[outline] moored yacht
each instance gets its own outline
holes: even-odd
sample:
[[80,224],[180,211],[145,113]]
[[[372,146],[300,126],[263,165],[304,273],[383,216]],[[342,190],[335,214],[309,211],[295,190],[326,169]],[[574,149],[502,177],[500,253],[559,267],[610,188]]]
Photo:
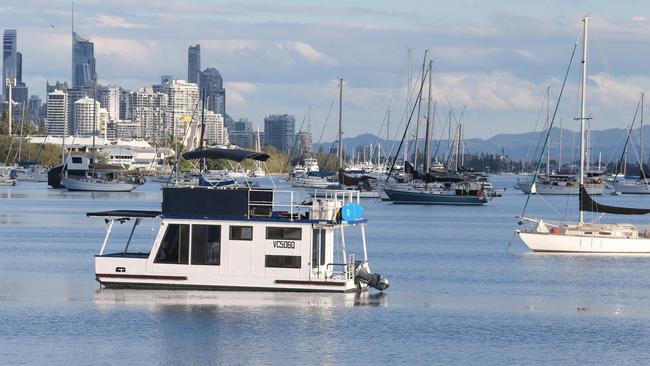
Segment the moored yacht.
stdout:
[[16,179],[16,172],[14,168],[3,165],[0,165],[0,185],[16,185],[17,180]]
[[[106,219],[106,234],[99,253],[95,256],[96,278],[104,287],[123,288],[182,288],[186,289],[345,292],[364,290],[372,287],[382,291],[389,287],[388,279],[370,271],[365,239],[365,220],[357,192],[347,191],[331,191],[322,198],[297,204],[296,192],[246,187],[207,187],[163,188],[162,211],[140,211],[124,210],[89,213],[87,215]],[[160,220],[160,226],[148,252],[129,251],[133,233],[144,219]],[[263,161],[268,160],[269,155],[241,150],[212,149],[184,154],[186,158],[212,158],[235,159],[249,152],[248,158]],[[120,250],[109,254],[107,246],[114,223],[133,222],[131,234]],[[347,242],[346,237],[353,228],[361,232],[353,241]]]

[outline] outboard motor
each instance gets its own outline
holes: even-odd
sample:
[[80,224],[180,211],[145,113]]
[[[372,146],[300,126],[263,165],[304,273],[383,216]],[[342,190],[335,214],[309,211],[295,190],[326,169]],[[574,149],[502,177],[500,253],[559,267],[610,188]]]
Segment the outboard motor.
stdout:
[[367,262],[365,262],[356,266],[355,282],[359,287],[361,283],[366,283],[370,287],[374,288],[380,291],[384,291],[389,288],[390,284],[388,279],[377,273],[370,273]]

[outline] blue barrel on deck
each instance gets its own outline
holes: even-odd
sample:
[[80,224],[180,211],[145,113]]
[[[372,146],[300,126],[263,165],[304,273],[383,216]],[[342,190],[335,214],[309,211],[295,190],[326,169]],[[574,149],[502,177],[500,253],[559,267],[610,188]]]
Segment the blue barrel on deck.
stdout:
[[354,221],[362,219],[364,211],[362,205],[355,203],[348,203],[342,207],[341,212],[341,216],[343,220],[348,221]]

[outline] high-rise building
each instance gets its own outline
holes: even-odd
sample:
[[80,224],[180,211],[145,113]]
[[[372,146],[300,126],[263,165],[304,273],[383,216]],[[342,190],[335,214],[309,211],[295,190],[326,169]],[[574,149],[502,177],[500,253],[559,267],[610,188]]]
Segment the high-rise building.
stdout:
[[201,70],[201,57],[200,44],[188,47],[188,75],[187,82],[197,84],[198,82],[198,77]]
[[24,105],[26,106],[28,101],[28,89],[25,83],[18,81],[14,87],[13,85],[12,92],[12,99],[15,103],[21,107]]
[[286,114],[281,115],[270,115],[264,119],[264,139],[265,145],[272,146],[282,152],[287,153],[290,151],[293,146],[295,135],[295,120],[294,116]]
[[252,123],[249,119],[242,118],[237,121],[232,122],[229,128],[227,127],[228,134],[230,143],[231,143],[242,148],[251,148],[255,147],[254,138],[254,133],[252,130]]
[[206,101],[207,109],[216,113],[221,114],[225,119],[226,113],[226,92],[223,86],[223,79],[219,71],[212,67],[210,67],[200,73],[199,82],[199,89],[206,94]]
[[153,92],[162,93],[166,93],[166,89],[168,88],[170,84],[173,80],[173,76],[171,75],[161,75],[161,80],[160,84],[156,84],[152,85]]
[[35,122],[40,122],[40,118],[41,100],[39,96],[37,95],[31,95],[29,98],[28,104],[29,120]]
[[168,137],[166,133],[165,129],[168,124],[168,95],[164,93],[155,92],[152,87],[147,86],[142,89],[131,93],[129,102],[131,119],[133,122],[138,123],[141,129],[140,136],[145,139],[151,141],[161,141]]
[[87,39],[84,39],[75,32],[73,32],[73,44],[72,67],[72,87],[86,87],[94,85],[97,80],[97,76],[95,67],[94,44]]
[[94,132],[97,136],[100,129],[100,104],[94,99],[87,97],[85,97],[74,102],[74,117],[76,129],[76,135],[81,136],[92,136]]
[[296,150],[300,155],[312,153],[312,134],[309,132],[302,131],[304,132],[299,132],[296,136]]
[[3,53],[2,76],[2,80],[3,100],[8,100],[8,89],[5,83],[7,79],[17,79],[17,64],[18,60],[17,49],[17,31],[14,29],[5,29],[3,36]]
[[204,139],[208,144],[213,145],[228,145],[228,133],[224,126],[223,116],[210,111],[205,110],[205,128]]
[[112,120],[119,120],[120,104],[120,98],[121,94],[119,86],[99,86],[96,91],[98,100],[102,108],[104,108],[108,111],[109,119]]
[[64,134],[68,135],[68,100],[66,91],[59,90],[55,90],[49,93],[48,92],[47,105],[46,130],[50,135],[59,136],[63,136]]
[[132,120],[119,120],[115,125],[115,137],[118,139],[124,139],[129,140],[136,139],[140,139],[142,138],[141,134],[142,128],[140,123]]
[[91,97],[95,94],[93,88],[87,87],[72,87],[67,90],[68,112],[68,130],[71,135],[77,134],[77,129],[75,115],[75,102],[86,97]]
[[193,83],[189,83],[183,80],[175,80],[168,86],[168,105],[169,117],[165,135],[169,135],[176,140],[182,140],[185,136],[186,128],[187,124],[182,121],[185,116],[191,117],[196,121],[199,117],[198,111],[199,93],[198,86]]
[[119,117],[120,120],[127,120],[131,118],[130,113],[130,104],[129,106],[130,91],[125,89],[120,88]]
[[60,90],[66,92],[67,92],[68,88],[68,85],[66,81],[62,82],[60,82],[57,80],[55,84],[49,84],[49,82],[46,82],[46,93],[48,94],[55,91],[56,90]]

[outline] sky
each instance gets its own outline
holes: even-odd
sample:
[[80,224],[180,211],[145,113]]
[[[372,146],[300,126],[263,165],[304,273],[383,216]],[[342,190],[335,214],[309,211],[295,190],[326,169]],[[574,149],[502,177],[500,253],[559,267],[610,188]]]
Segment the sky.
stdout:
[[[631,122],[641,91],[650,88],[650,1],[575,1],[571,0],[523,1],[510,0],[480,1],[347,0],[309,1],[276,0],[268,1],[83,0],[75,2],[75,31],[94,42],[98,77],[103,84],[119,85],[134,90],[160,81],[160,75],[170,74],[179,79],[187,79],[187,47],[198,42],[202,49],[202,68],[215,67],[222,73],[227,91],[227,113],[236,119],[244,117],[263,127],[263,118],[270,114],[294,114],[298,129],[311,105],[311,129],[315,140],[330,141],[336,136],[338,112],[335,106],[327,120],[339,78],[343,78],[343,128],[345,138],[364,133],[385,134],[386,111],[390,108],[390,136],[397,136],[397,126],[404,122],[407,99],[407,75],[411,69],[413,90],[425,48],[433,60],[433,99],[436,103],[435,134],[440,134],[450,109],[455,121],[462,120],[465,136],[485,138],[502,133],[533,131],[542,114],[547,84],[555,101],[585,14],[590,14],[588,109],[594,129],[623,128]],[[0,23],[6,29],[18,29],[18,50],[23,53],[23,78],[32,93],[45,97],[45,81],[70,80],[71,39],[70,35],[71,1],[23,0],[0,3]],[[579,57],[575,58],[557,114],[566,128],[577,129],[574,118],[578,113]],[[412,66],[408,68],[408,49]]]

